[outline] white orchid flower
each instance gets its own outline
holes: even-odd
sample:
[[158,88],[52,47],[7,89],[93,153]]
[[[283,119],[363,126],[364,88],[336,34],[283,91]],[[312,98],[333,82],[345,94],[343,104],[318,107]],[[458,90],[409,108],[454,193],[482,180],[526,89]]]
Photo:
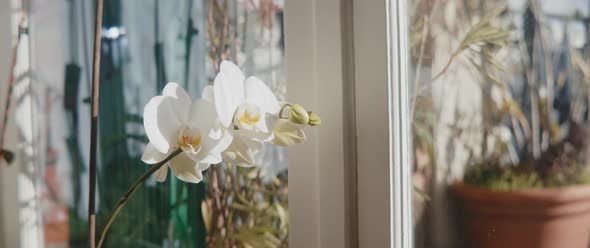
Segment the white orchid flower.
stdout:
[[246,79],[244,75],[236,65],[228,61],[223,61],[220,66],[220,71],[215,78],[213,87],[206,87],[203,93],[203,99],[214,102],[216,110],[222,125],[232,131],[233,135],[233,142],[222,155],[225,161],[235,165],[246,166],[254,166],[254,161],[253,157],[262,147],[262,143],[272,139],[273,132],[272,132],[276,119],[271,117],[276,116],[280,110],[280,105],[272,91],[259,79],[255,77],[249,77]]
[[144,127],[149,140],[142,157],[142,161],[149,164],[154,164],[162,161],[173,152],[179,148],[183,151],[156,172],[156,180],[160,182],[165,181],[169,167],[177,178],[186,182],[197,183],[203,179],[202,171],[207,169],[210,164],[220,163],[222,159],[221,153],[232,143],[232,135],[222,126],[218,119],[214,104],[205,100],[198,100],[193,102],[187,92],[176,83],[168,83],[163,90],[162,95],[153,97],[146,105],[144,111]]

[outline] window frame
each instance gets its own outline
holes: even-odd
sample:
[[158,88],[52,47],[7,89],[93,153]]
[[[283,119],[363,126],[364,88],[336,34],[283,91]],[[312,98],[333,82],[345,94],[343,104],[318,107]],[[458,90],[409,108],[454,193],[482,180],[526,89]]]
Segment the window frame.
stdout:
[[413,247],[411,163],[408,80],[406,0],[299,0],[286,2],[285,17],[287,84],[289,99],[306,103],[321,115],[324,121],[321,127],[310,131],[308,144],[289,150],[290,208],[290,246],[300,247]]
[[351,101],[350,97],[344,97],[348,92],[344,75],[345,50],[342,41],[341,0],[299,0],[285,2],[285,40],[287,87],[288,98],[294,102],[305,103],[308,108],[318,113],[322,118],[322,126],[318,128],[308,128],[308,140],[306,144],[289,148],[288,156],[289,170],[289,215],[290,225],[289,244],[293,247],[356,247],[353,242],[356,233],[350,221],[355,219],[356,210],[347,201],[352,202],[348,193],[354,191],[352,185],[347,184],[347,180],[356,169],[345,169],[356,165],[355,161],[344,153],[355,154],[351,149],[349,140],[352,136],[344,130],[355,130],[349,126],[355,121],[344,108],[344,101]]

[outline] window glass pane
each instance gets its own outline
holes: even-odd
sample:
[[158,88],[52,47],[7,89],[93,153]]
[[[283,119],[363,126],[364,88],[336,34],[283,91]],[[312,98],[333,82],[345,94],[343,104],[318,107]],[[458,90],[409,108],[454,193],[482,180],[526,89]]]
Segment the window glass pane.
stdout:
[[[278,0],[124,0],[105,0],[102,33],[100,96],[97,220],[99,232],[119,198],[149,167],[140,160],[147,141],[143,126],[143,108],[150,98],[160,93],[166,82],[178,82],[195,100],[200,98],[204,87],[212,84],[220,62],[227,59],[234,62],[246,73],[261,78],[281,100],[285,94],[283,31],[283,2]],[[54,1],[30,0],[31,68],[26,76],[33,80],[37,111],[34,113],[40,146],[36,149],[43,162],[36,166],[35,188],[38,192],[38,210],[42,231],[21,237],[21,241],[41,235],[41,243],[48,247],[87,247],[88,163],[90,128],[90,87],[92,56],[94,1]],[[110,230],[106,247],[208,247],[259,247],[270,244],[280,247],[287,246],[288,228],[287,194],[288,190],[286,153],[284,149],[268,146],[256,158],[256,167],[248,168],[225,164],[213,165],[204,175],[204,181],[198,184],[185,183],[170,175],[163,184],[151,179],[129,201]]]
[[589,15],[590,1],[584,0],[553,1],[549,0],[516,0],[496,1],[474,0],[409,0],[410,86],[412,93],[413,166],[415,238],[416,247],[588,247],[590,235],[590,209],[581,206],[590,203],[588,162],[590,75]]

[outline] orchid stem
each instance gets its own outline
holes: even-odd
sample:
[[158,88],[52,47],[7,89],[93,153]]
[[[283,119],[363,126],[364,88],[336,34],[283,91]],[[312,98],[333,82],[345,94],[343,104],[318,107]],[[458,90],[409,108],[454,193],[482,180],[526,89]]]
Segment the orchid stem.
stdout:
[[279,114],[279,118],[283,118],[283,113],[285,109],[289,107],[289,108],[292,107],[292,104],[287,103],[281,107]]
[[102,247],[103,242],[110,227],[122,209],[126,204],[131,197],[147,180],[150,176],[171,160],[182,152],[182,149],[177,149],[162,161],[150,167],[150,169],[143,174],[142,177],[137,180],[118,201],[113,211],[107,220],[106,224],[104,228],[101,233],[97,248]]

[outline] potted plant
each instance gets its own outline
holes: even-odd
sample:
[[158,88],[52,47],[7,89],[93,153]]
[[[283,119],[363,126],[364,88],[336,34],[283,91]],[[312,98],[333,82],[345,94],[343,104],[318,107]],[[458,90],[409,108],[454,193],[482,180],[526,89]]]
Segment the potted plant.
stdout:
[[[477,153],[472,153],[462,181],[451,185],[451,192],[458,202],[459,218],[464,225],[463,234],[468,247],[588,247],[590,235],[590,174],[587,167],[589,155],[589,90],[590,68],[578,50],[569,46],[566,40],[554,50],[548,45],[546,32],[540,24],[541,11],[528,4],[524,14],[524,32],[515,39],[515,30],[502,42],[484,42],[472,36],[490,37],[490,31],[478,34],[483,27],[478,23],[468,31],[465,39],[473,38],[479,46],[476,51],[492,59],[483,59],[473,63],[487,83],[482,85],[483,110],[482,141]],[[510,72],[500,70],[500,62],[495,59],[499,47],[509,49],[514,46],[520,54],[519,58],[509,62]],[[489,27],[500,12],[483,17]],[[520,82],[523,88],[516,92],[510,83]],[[452,56],[463,56],[460,51]]]

